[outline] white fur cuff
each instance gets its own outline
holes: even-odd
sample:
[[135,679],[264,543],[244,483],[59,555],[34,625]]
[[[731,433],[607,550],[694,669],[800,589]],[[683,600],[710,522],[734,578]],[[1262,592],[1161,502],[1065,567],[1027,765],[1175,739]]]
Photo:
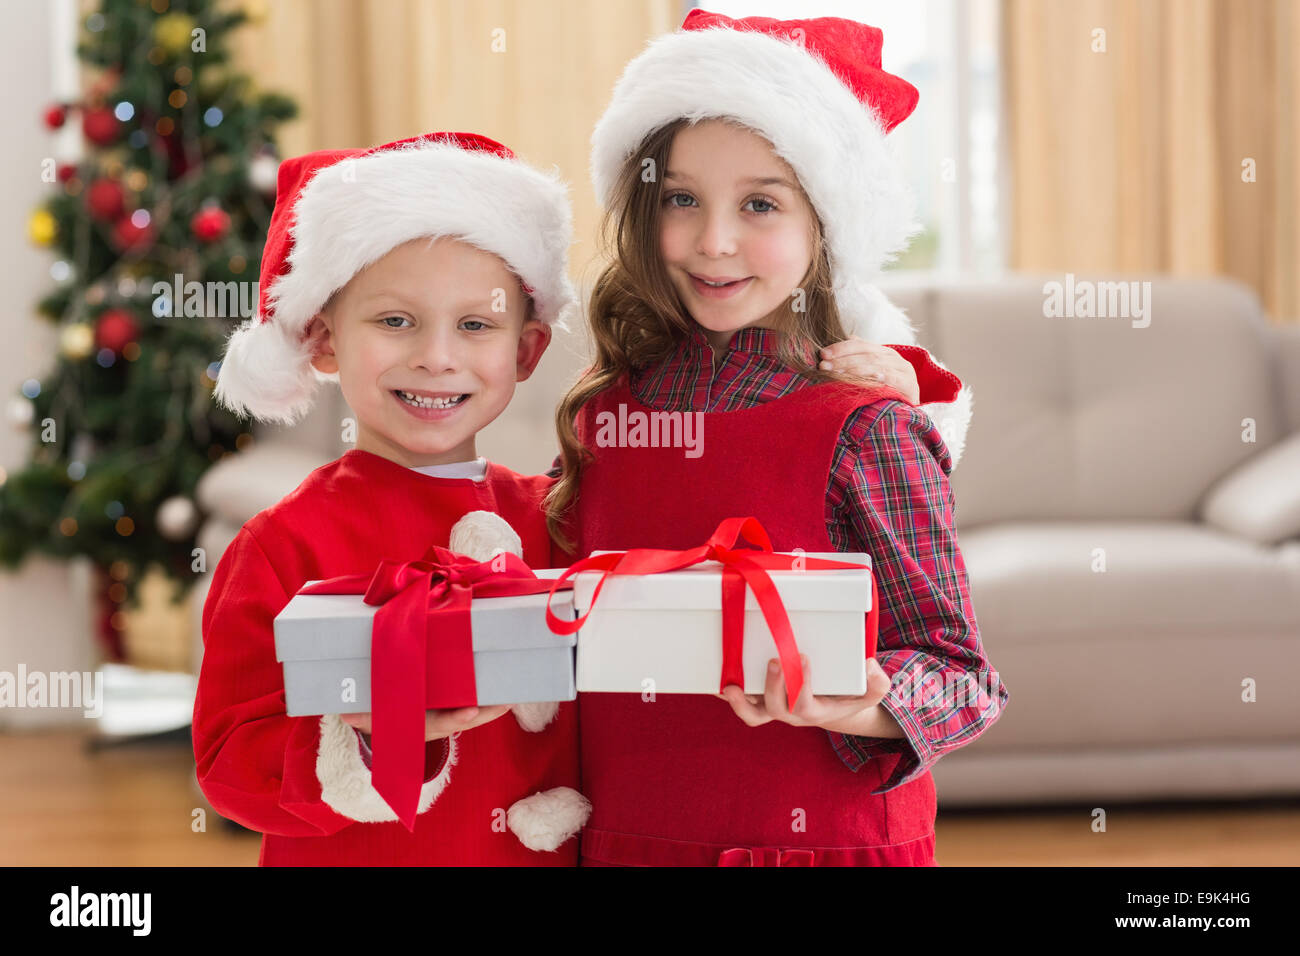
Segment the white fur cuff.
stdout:
[[[320,717],[320,743],[316,767],[317,776],[321,785],[322,801],[340,814],[359,822],[372,823],[396,821],[398,817],[373,786],[370,769],[366,767],[360,749],[360,739],[356,730],[333,713]],[[457,735],[453,734],[447,738],[448,754],[442,770],[431,780],[424,783],[420,792],[418,813],[426,812],[448,784],[452,767],[457,759]]]

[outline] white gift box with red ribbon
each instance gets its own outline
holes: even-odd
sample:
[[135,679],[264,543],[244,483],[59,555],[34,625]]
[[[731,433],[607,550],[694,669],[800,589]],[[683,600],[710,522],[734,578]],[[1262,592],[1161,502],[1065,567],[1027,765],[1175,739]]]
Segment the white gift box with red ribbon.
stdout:
[[[591,612],[578,633],[576,679],[578,692],[718,694],[723,663],[722,563],[705,560],[686,569],[641,575],[609,575],[593,607],[592,596],[603,574],[599,571],[580,571],[572,577],[574,610],[578,617]],[[872,609],[871,559],[864,553],[785,553],[794,559],[795,570],[767,570],[785,609],[799,653],[806,655],[813,694],[860,696],[866,692],[866,657],[874,651],[874,633],[868,636],[867,615]],[[775,640],[753,591],[745,588],[743,650],[744,693],[764,694],[768,663],[779,656]],[[860,569],[799,569],[800,558],[821,558],[868,566]]]

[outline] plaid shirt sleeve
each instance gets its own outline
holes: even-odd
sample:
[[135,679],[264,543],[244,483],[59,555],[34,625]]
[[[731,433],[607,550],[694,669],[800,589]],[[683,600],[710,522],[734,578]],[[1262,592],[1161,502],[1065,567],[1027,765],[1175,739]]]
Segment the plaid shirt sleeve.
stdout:
[[904,403],[890,401],[862,407],[846,422],[832,467],[827,506],[831,539],[840,551],[864,551],[872,556],[880,603],[877,660],[893,683],[881,705],[903,729],[903,739],[853,736],[828,731],[833,748],[846,766],[855,771],[873,757],[891,753],[903,754],[890,778],[872,794],[882,793],[909,782],[930,768],[943,754],[973,741],[997,719],[1010,697],[982,649],[954,523],[954,502],[948,481],[952,458],[928,415]]

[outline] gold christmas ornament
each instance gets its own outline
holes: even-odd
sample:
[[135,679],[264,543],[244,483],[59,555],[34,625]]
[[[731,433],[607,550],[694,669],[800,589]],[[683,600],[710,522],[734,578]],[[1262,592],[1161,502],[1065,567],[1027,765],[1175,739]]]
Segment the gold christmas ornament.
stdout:
[[28,223],[28,234],[32,242],[40,246],[48,246],[53,243],[57,235],[57,222],[55,218],[48,210],[38,209],[31,214]]
[[159,18],[155,24],[153,32],[153,39],[162,49],[173,55],[188,51],[191,43],[191,35],[195,25],[193,18],[183,13],[171,13]]
[[88,323],[78,322],[66,326],[62,331],[60,337],[60,351],[67,358],[71,360],[81,360],[89,356],[94,346],[94,331]]

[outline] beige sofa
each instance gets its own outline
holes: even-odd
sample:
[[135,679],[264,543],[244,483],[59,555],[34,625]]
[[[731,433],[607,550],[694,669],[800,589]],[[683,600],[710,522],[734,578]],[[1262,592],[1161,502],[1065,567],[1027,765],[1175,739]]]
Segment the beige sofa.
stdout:
[[[1300,326],[1270,326],[1250,291],[1231,281],[1120,276],[1075,277],[1080,281],[1151,281],[1147,318],[1044,316],[1044,283],[1065,277],[1016,275],[970,282],[892,273],[881,285],[913,318],[924,344],[974,388],[975,411],[962,462],[953,474],[958,524],[981,636],[1012,697],[1006,713],[981,739],[939,760],[933,771],[943,807],[1171,798],[1250,797],[1300,793],[1300,697],[1291,684],[1300,667]],[[211,516],[201,535],[211,568],[243,520],[292,489],[310,469],[342,452],[340,423],[348,412],[331,386],[312,418],[295,430],[262,431],[257,447],[212,469],[200,488],[200,501]],[[582,339],[562,337],[479,451],[519,470],[544,471],[555,448],[550,417],[565,384],[582,362]]]

